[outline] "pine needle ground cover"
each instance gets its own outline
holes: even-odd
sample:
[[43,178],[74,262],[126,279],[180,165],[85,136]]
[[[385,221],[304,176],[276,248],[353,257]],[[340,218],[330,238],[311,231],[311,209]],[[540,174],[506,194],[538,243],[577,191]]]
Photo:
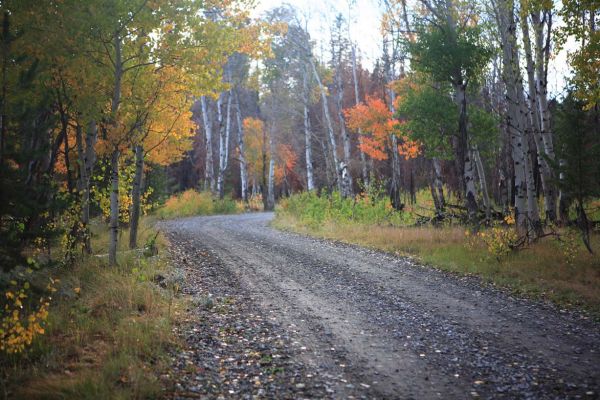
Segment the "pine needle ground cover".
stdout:
[[[476,275],[485,282],[505,288],[516,294],[550,300],[561,306],[573,306],[588,310],[597,318],[600,314],[600,257],[586,251],[576,231],[561,230],[561,241],[553,237],[542,238],[518,251],[502,251],[502,243],[506,230],[493,227],[483,228],[475,233],[461,225],[423,226],[414,226],[414,213],[392,211],[388,200],[354,199],[343,200],[336,195],[319,197],[313,194],[300,194],[280,203],[273,224],[276,228],[373,248],[400,255],[413,256],[423,263],[442,270],[465,275]],[[600,250],[600,235],[596,232],[592,237],[592,246]]]

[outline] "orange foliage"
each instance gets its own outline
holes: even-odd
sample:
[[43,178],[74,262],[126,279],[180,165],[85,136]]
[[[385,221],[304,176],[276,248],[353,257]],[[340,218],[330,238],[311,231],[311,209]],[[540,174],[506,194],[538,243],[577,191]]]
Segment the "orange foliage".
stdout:
[[275,181],[278,185],[283,181],[285,177],[289,177],[293,174],[293,170],[297,163],[298,156],[293,150],[291,145],[285,144],[279,144],[277,147],[277,155],[278,163],[275,168]]
[[[364,135],[360,148],[364,153],[377,160],[385,160],[389,157],[386,150],[391,146],[390,136],[399,133],[399,129],[403,122],[393,118],[392,113],[383,101],[378,98],[367,96],[366,103],[361,103],[349,109],[344,110],[347,122],[349,128],[355,130],[361,130]],[[397,151],[407,159],[416,157],[419,153],[419,144],[409,139],[407,136],[399,136],[401,143],[398,147]]]

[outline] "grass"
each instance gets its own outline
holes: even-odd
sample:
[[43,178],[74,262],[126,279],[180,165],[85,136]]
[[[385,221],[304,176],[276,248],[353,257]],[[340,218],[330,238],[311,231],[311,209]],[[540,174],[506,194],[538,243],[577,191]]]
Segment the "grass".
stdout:
[[[554,237],[547,237],[518,252],[512,252],[500,257],[490,254],[488,247],[480,237],[466,234],[464,227],[456,226],[434,227],[430,226],[420,227],[403,225],[394,221],[411,220],[411,216],[380,218],[373,223],[364,218],[353,218],[351,213],[328,210],[327,205],[315,219],[310,216],[313,205],[307,195],[302,195],[302,203],[293,197],[279,206],[273,224],[277,228],[369,247],[401,255],[413,256],[425,264],[453,273],[477,275],[487,282],[507,288],[517,294],[550,300],[562,306],[575,306],[590,311],[595,317],[600,317],[600,257],[587,253],[578,238],[574,238],[568,252]],[[600,251],[600,235],[594,234],[592,238],[594,248]],[[358,210],[366,206],[359,201],[348,200]],[[354,215],[364,214],[364,211],[357,210]],[[344,203],[343,208],[351,207]],[[350,216],[343,218],[339,214]]]
[[165,204],[155,212],[158,217],[167,219],[200,215],[233,214],[244,212],[246,208],[243,202],[237,201],[230,198],[219,199],[214,197],[210,192],[200,192],[190,189],[175,195],[166,200]]
[[[167,265],[160,256],[146,257],[138,252],[128,252],[122,247],[118,267],[107,267],[105,257],[90,256],[71,267],[52,271],[52,276],[60,278],[50,309],[46,332],[33,342],[32,346],[22,354],[0,356],[0,397],[23,399],[134,399],[161,397],[165,382],[161,382],[157,374],[168,367],[167,348],[178,344],[171,328],[183,314],[184,301],[176,296],[175,283],[162,289],[152,281],[156,275],[170,276]],[[103,253],[107,239],[107,229],[97,226],[93,242],[94,248]],[[141,244],[155,236],[151,220],[145,219],[141,223],[140,236]],[[164,247],[163,241],[159,236],[158,247]],[[125,246],[126,231],[120,243]]]

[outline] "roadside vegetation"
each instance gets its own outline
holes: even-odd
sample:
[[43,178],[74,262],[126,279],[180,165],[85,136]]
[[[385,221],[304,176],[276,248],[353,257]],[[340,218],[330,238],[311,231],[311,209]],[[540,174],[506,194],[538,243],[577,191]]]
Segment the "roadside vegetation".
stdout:
[[[464,275],[475,275],[481,277],[483,281],[506,288],[517,294],[550,300],[562,306],[578,306],[600,316],[600,257],[586,250],[577,229],[569,228],[554,229],[553,233],[530,243],[515,247],[519,238],[515,231],[514,221],[508,218],[504,221],[475,229],[467,227],[451,219],[437,225],[419,223],[435,216],[422,207],[408,207],[403,211],[394,210],[387,197],[371,197],[362,194],[353,199],[343,199],[335,192],[330,195],[317,196],[313,193],[302,193],[281,201],[276,211],[275,227],[310,235],[369,247],[400,255],[412,256],[421,262],[443,270]],[[426,204],[432,201],[425,191],[418,193],[419,204]],[[593,248],[600,248],[600,233],[592,233],[591,240]]]
[[225,196],[221,199],[207,191],[199,192],[193,189],[189,189],[181,193],[173,195],[165,201],[164,205],[158,208],[155,214],[160,218],[167,219],[183,217],[224,214],[235,214],[247,211],[259,211],[263,208],[261,196],[252,196],[245,202]]
[[[164,239],[154,230],[152,218],[144,218],[140,227],[140,238],[145,244],[143,248],[131,251],[121,246],[117,266],[106,267],[107,254],[95,254],[81,258],[69,266],[57,266],[38,270],[34,267],[15,271],[1,278],[12,280],[2,297],[11,292],[23,293],[22,306],[17,317],[4,320],[0,333],[0,340],[3,350],[0,360],[0,398],[45,399],[75,398],[93,399],[158,398],[169,383],[160,380],[160,375],[169,366],[168,349],[179,344],[172,327],[183,317],[184,299],[177,296],[179,283],[166,261],[164,253]],[[92,245],[100,250],[109,239],[108,233],[98,220],[92,226]],[[30,342],[26,340],[32,321],[35,327],[35,334]],[[40,314],[40,296],[46,305]],[[18,329],[20,323],[24,329]]]

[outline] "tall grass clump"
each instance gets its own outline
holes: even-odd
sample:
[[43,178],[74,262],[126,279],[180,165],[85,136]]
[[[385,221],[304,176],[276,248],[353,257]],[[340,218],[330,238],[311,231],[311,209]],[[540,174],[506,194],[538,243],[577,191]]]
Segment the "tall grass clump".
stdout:
[[243,203],[230,198],[218,199],[209,192],[199,192],[193,189],[189,189],[181,193],[174,195],[168,199],[162,207],[158,209],[156,213],[158,217],[167,219],[172,218],[185,217],[201,215],[232,214],[243,212],[245,208]]

